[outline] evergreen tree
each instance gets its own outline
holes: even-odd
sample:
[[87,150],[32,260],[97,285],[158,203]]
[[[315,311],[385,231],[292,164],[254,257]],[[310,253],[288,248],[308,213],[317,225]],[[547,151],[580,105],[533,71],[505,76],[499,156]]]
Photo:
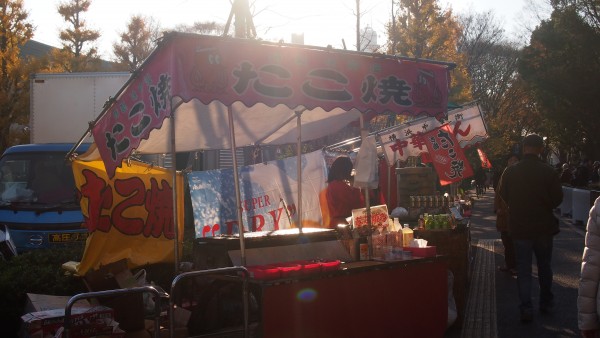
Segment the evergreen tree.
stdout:
[[546,121],[551,121],[545,126],[554,128],[548,131],[548,135],[564,149],[575,148],[580,155],[590,158],[600,158],[600,138],[597,133],[600,128],[599,112],[596,96],[600,89],[600,62],[600,33],[584,19],[581,13],[572,5],[555,9],[550,19],[542,22],[532,34],[530,45],[524,49],[519,66],[520,73],[535,96],[537,104]]

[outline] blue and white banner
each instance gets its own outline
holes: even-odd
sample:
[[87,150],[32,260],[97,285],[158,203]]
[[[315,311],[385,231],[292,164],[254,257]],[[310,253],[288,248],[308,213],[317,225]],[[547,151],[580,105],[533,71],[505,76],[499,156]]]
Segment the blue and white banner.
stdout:
[[[238,172],[243,220],[245,232],[268,231],[296,227],[298,198],[298,186],[297,163],[298,158],[294,156],[287,159],[240,167]],[[211,237],[239,233],[235,187],[232,168],[216,170],[195,172],[188,173],[188,180],[193,211],[196,238]],[[302,227],[321,227],[322,219],[318,193],[326,187],[326,168],[323,154],[320,150],[301,156],[302,175],[301,179],[302,199]]]

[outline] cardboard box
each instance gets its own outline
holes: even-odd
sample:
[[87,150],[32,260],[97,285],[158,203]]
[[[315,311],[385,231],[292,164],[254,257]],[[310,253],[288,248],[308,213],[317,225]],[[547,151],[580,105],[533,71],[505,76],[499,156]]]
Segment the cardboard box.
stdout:
[[[98,330],[96,330],[89,328],[85,328],[81,329],[77,328],[71,328],[70,333],[69,332],[70,337],[78,337],[111,338],[126,338],[126,332],[120,329],[117,322],[113,321],[110,324]],[[53,338],[61,338],[66,337],[66,333],[63,326],[58,331]]]
[[433,257],[437,255],[437,251],[435,246],[427,246],[425,247],[403,247],[403,250],[412,252],[413,257]]
[[[98,338],[103,337],[113,337],[113,333],[116,329],[115,326],[109,325],[110,322],[99,324],[95,324],[72,327],[70,328],[69,337],[74,338],[83,338],[94,337]],[[63,326],[58,331],[53,338],[61,338],[66,337],[66,333]],[[119,329],[117,336],[124,336],[124,331]]]
[[[106,334],[111,334],[113,330],[113,326],[109,325],[113,322],[113,309],[105,306],[96,306],[87,308],[72,308],[70,319],[71,337],[75,337],[94,336]],[[28,313],[21,317],[22,323],[23,337],[42,338],[48,335],[53,337],[62,330],[64,324],[65,314],[64,308]]]
[[[120,327],[126,332],[138,331],[144,329],[144,310],[143,295],[139,293],[97,298],[99,303],[110,308],[114,309],[114,316]],[[116,277],[117,276],[128,279],[127,275],[131,275],[131,271],[128,269],[126,259],[125,259],[102,266],[95,270],[88,271],[84,277],[84,281],[90,291],[100,291],[122,289]]]
[[[371,217],[371,224],[375,227],[387,227],[388,225],[389,215],[387,205],[378,205],[370,207]],[[352,213],[353,227],[359,227],[368,225],[367,208],[360,208],[358,209],[353,209]]]
[[[71,296],[60,296],[39,294],[27,293],[27,301],[25,306],[24,313],[36,312],[57,309],[64,309],[67,303]],[[74,309],[76,307],[81,308],[91,308],[89,301],[81,299],[77,301],[73,306]]]

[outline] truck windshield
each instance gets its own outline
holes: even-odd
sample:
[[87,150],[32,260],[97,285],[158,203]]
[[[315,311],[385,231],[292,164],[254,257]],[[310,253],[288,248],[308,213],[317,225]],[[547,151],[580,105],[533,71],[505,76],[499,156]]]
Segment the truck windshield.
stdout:
[[70,162],[64,160],[64,152],[45,152],[43,153],[22,153],[8,154],[0,160],[0,201],[3,205],[19,203],[26,203],[41,206],[66,204],[70,203],[75,204],[76,198],[76,191]]

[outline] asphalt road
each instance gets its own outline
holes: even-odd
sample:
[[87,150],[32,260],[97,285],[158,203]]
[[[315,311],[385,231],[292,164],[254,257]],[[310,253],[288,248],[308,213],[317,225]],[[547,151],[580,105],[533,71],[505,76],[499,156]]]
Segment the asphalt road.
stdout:
[[[460,327],[453,325],[446,332],[445,338],[481,338],[508,337],[512,338],[527,337],[581,337],[577,325],[577,292],[581,258],[584,246],[585,224],[575,223],[566,217],[561,217],[559,234],[555,237],[552,263],[554,275],[553,291],[555,296],[556,306],[552,314],[541,314],[534,305],[534,320],[530,323],[521,323],[517,291],[516,278],[498,269],[504,263],[503,254],[503,247],[495,227],[495,216],[493,212],[494,190],[488,190],[482,197],[476,198],[471,219],[471,242],[473,255],[471,267],[471,278],[469,284],[469,292],[464,321]],[[537,283],[537,271],[534,260],[533,275],[533,304],[538,304],[539,289]]]

